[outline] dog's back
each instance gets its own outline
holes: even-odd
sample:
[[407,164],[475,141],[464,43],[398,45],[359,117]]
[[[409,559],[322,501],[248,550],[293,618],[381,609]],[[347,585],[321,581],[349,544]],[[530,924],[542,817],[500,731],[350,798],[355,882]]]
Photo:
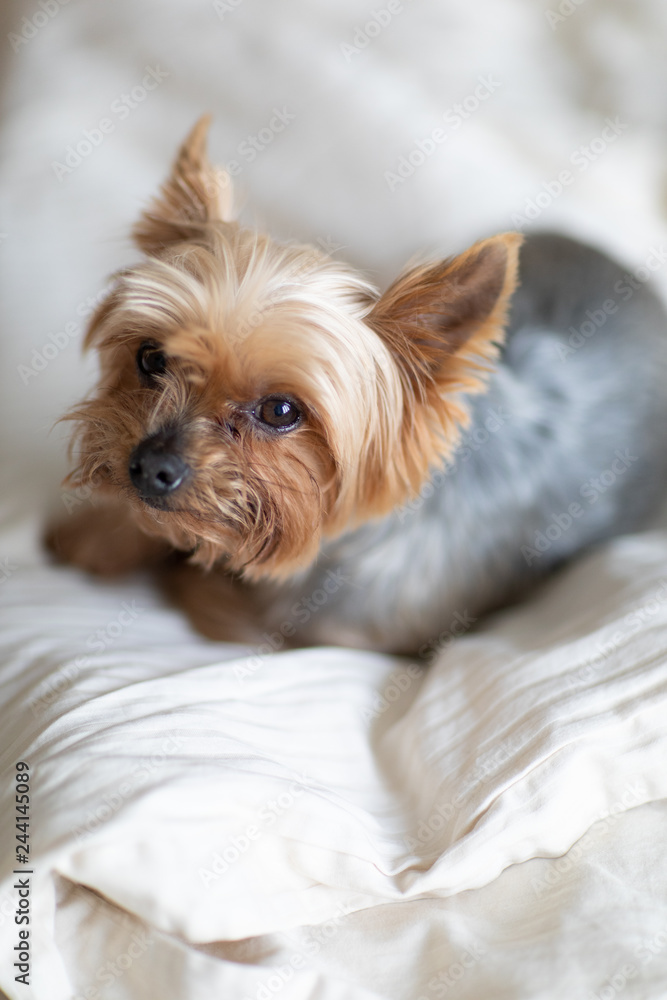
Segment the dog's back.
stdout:
[[379,523],[367,526],[329,546],[322,558],[291,595],[312,593],[327,570],[339,571],[344,581],[312,623],[312,640],[358,643],[412,653],[438,635],[460,632],[485,612],[512,601],[541,576],[582,549],[611,536],[641,527],[659,503],[667,480],[667,450],[662,442],[667,419],[667,316],[661,302],[646,285],[649,270],[631,276],[603,254],[562,236],[541,234],[528,238],[521,252],[520,287],[515,294],[502,361],[485,394],[470,398],[472,420],[449,470],[437,470],[418,498]]

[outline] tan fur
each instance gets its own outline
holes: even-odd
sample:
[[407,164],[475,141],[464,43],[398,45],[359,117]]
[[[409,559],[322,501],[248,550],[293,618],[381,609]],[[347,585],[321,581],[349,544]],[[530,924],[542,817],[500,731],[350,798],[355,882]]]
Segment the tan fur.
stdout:
[[[201,119],[184,144],[162,192],[137,225],[134,236],[148,259],[118,275],[114,288],[93,317],[86,342],[100,353],[101,381],[95,393],[69,416],[78,422],[74,444],[80,461],[71,481],[99,483],[127,507],[129,519],[144,532],[192,555],[193,561],[208,568],[218,562],[250,579],[287,577],[313,561],[324,538],[335,536],[366,520],[382,516],[417,492],[431,469],[451,456],[468,417],[462,395],[480,391],[494,363],[516,275],[520,236],[510,233],[481,241],[457,258],[410,267],[382,296],[364,278],[311,247],[280,245],[231,221],[231,188],[228,177],[210,166],[204,153],[208,119]],[[179,428],[192,479],[175,493],[166,512],[145,506],[129,480],[128,460],[133,447],[166,425]],[[284,392],[299,401],[305,413],[301,425],[287,434],[269,435],[243,417],[243,408],[270,393]],[[169,357],[168,369],[155,386],[142,387],[136,369],[136,351],[146,340],[160,346]]]
[[162,188],[160,194],[142,216],[132,232],[138,246],[146,253],[153,253],[174,242],[195,238],[201,231],[201,227],[214,220],[226,220],[232,217],[232,188],[230,176],[223,170],[212,166],[207,159],[206,143],[211,117],[207,114],[197,122],[181,147],[170,176]]

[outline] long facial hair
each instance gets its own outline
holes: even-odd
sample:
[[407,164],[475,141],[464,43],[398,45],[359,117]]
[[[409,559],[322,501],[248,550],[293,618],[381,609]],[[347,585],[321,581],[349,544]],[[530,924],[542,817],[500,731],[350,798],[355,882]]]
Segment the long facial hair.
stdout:
[[[310,247],[279,244],[233,221],[229,177],[209,164],[205,150],[208,121],[202,118],[185,142],[163,189],[136,226],[134,236],[147,259],[117,275],[113,289],[92,318],[85,343],[98,349],[102,374],[95,393],[69,414],[76,422],[73,447],[79,463],[70,481],[93,484],[123,500],[142,529],[193,555],[191,560],[207,567],[219,561],[250,579],[287,577],[313,561],[323,541],[372,518],[382,517],[418,491],[431,470],[452,456],[468,418],[465,396],[483,389],[498,352],[511,293],[515,287],[520,236],[510,233],[481,241],[456,258],[410,266],[383,295],[359,274]],[[133,447],[166,427],[172,429],[192,474],[163,511],[145,505],[130,481],[127,462]],[[245,407],[270,393],[284,393],[299,402],[304,418],[290,433],[270,434],[243,417]],[[138,348],[148,342],[163,350],[169,364],[151,385],[142,384],[135,365]]]

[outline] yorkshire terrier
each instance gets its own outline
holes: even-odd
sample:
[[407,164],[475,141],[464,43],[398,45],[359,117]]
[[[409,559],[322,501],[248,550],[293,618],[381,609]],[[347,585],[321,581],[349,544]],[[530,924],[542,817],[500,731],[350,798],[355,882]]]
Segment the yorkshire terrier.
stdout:
[[507,233],[482,240],[458,256],[409,266],[382,295],[361,275],[311,246],[281,245],[233,220],[230,178],[207,161],[205,117],[186,138],[164,187],[133,230],[144,261],[121,272],[92,319],[85,342],[99,351],[102,378],[94,394],[68,415],[77,421],[74,443],[79,463],[69,482],[94,485],[95,503],[49,530],[49,545],[62,560],[104,575],[152,565],[201,631],[214,638],[269,642],[271,647],[324,643],[426,655],[489,611],[514,601],[563,561],[595,543],[643,525],[660,502],[667,477],[667,316],[655,294],[598,251],[562,236]]

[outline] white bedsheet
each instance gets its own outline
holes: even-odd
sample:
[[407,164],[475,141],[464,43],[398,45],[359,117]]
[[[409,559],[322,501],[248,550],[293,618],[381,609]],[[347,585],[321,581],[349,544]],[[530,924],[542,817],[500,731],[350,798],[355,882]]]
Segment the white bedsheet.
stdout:
[[[0,753],[3,781],[0,809],[0,987],[11,1000],[259,998],[508,998],[665,998],[667,990],[667,533],[659,530],[614,542],[566,571],[526,606],[502,615],[445,650],[432,667],[351,650],[309,650],[256,659],[254,651],[202,641],[140,578],[106,586],[44,563],[37,541],[46,506],[66,509],[55,487],[64,465],[61,435],[48,426],[90,384],[92,365],[80,365],[77,348],[85,315],[109,271],[130,258],[120,239],[162,174],[177,142],[202,110],[214,110],[213,150],[220,160],[241,159],[240,187],[255,214],[280,234],[321,241],[386,280],[417,249],[439,246],[448,252],[483,233],[506,227],[570,163],[574,180],[535,220],[592,238],[637,268],[667,236],[659,202],[665,179],[665,11],[657,4],[587,2],[551,29],[544,10],[526,2],[405,2],[363,48],[364,27],[383,5],[269,0],[210,3],[71,1],[30,32],[22,20],[43,8],[2,13],[11,59],[5,69],[2,184],[2,390],[4,511],[0,524]],[[15,910],[13,774],[19,759],[31,763],[32,984],[14,981]],[[492,92],[425,162],[400,184],[387,177],[480,83]],[[53,166],[107,115],[115,127],[68,175]],[[619,136],[583,170],[570,158],[599,134],[610,116]],[[268,126],[277,109],[293,117],[251,161],[242,142]],[[115,109],[150,70],[160,82],[125,115]]]
[[[426,670],[385,656],[335,649],[274,654],[260,664],[253,652],[201,640],[143,584],[99,585],[76,573],[37,566],[15,570],[2,587],[3,773],[24,759],[32,770],[32,902],[34,918],[34,991],[11,991],[7,965],[0,972],[9,995],[62,998],[104,985],[115,954],[138,953],[110,996],[151,996],[157,950],[139,950],[147,935],[165,951],[215,957],[201,982],[161,987],[160,997],[196,996],[231,985],[255,997],[253,983],[292,968],[296,997],[324,976],[320,996],[337,996],[326,966],[372,990],[381,971],[382,995],[411,996],[467,955],[466,996],[493,974],[509,996],[549,996],[544,966],[531,973],[544,992],[511,992],[517,970],[502,967],[505,906],[522,928],[524,949],[541,920],[562,949],[553,921],[582,920],[577,871],[598,865],[601,850],[622,887],[605,884],[604,905],[620,929],[599,943],[599,963],[568,965],[566,981],[597,988],[619,968],[633,964],[641,997],[646,986],[637,948],[655,938],[648,982],[667,970],[664,862],[647,872],[663,842],[667,792],[667,534],[656,532],[619,541],[562,574],[536,600],[450,647]],[[623,825],[618,816],[645,804],[647,830],[627,855],[613,834],[643,828],[638,819]],[[9,852],[0,889],[0,912],[8,918],[16,893]],[[626,894],[636,895],[649,923],[627,936]],[[2,845],[13,846],[12,786],[0,806]],[[300,942],[310,924],[330,930],[314,957]],[[476,899],[485,919],[475,928],[452,902]],[[0,953],[10,955],[17,930],[11,918],[0,924]],[[387,956],[381,943],[386,932],[398,940]],[[361,951],[339,952],[349,934]],[[101,929],[118,923],[118,945]],[[565,863],[529,860],[560,856],[571,850]]]

